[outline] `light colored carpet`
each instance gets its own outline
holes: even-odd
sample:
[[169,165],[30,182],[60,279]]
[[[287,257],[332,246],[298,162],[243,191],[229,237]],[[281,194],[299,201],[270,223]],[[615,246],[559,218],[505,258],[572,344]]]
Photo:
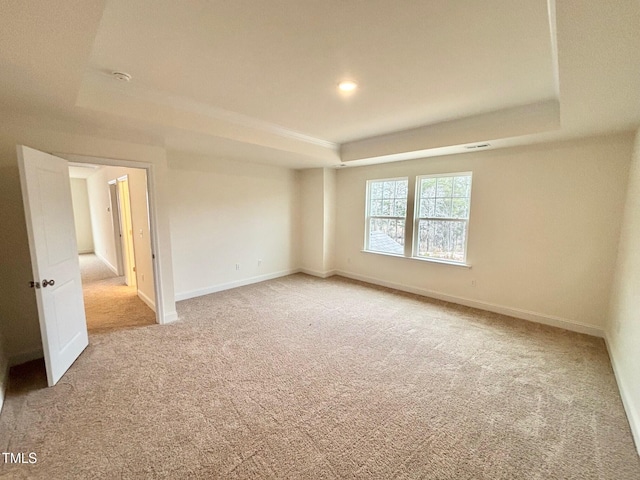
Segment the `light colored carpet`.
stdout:
[[126,286],[124,276],[116,276],[95,254],[84,254],[79,256],[86,316],[88,330],[93,333],[120,328],[141,326],[155,324],[155,313],[138,297],[136,287]]
[[640,479],[640,465],[602,340],[510,318],[336,278],[322,280],[299,274],[178,303],[180,322],[104,333],[91,337],[91,344],[55,388],[35,389],[26,372],[14,373],[0,423],[0,451],[37,453],[37,465],[0,465],[0,475],[12,478],[121,478],[320,479],[343,478],[382,479]]

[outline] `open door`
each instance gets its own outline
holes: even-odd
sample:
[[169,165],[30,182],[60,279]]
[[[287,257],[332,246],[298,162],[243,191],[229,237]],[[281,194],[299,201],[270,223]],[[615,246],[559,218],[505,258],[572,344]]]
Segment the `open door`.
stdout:
[[32,287],[35,291],[47,374],[48,386],[54,386],[87,346],[88,338],[76,241],[67,161],[24,146],[17,146],[17,152],[33,273]]
[[120,225],[120,208],[118,205],[118,187],[115,180],[108,182],[109,188],[109,198],[111,213],[111,224],[113,228],[113,241],[116,251],[116,268],[118,276],[124,275],[124,261],[122,258],[122,233]]
[[112,226],[114,234],[114,241],[116,256],[116,265],[117,275],[120,276],[125,275],[124,263],[123,259],[122,236],[118,198],[118,193],[116,182],[115,180],[108,182],[109,189],[110,209],[112,217]]
[[122,244],[122,249],[124,258],[125,280],[127,285],[137,287],[135,255],[133,236],[133,228],[131,212],[131,203],[128,176],[126,175],[117,179],[117,196],[119,208],[120,229]]

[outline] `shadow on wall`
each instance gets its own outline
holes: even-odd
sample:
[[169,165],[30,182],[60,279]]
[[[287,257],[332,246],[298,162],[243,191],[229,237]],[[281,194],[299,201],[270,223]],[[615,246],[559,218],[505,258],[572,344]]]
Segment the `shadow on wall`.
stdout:
[[0,328],[5,339],[11,338],[11,345],[7,346],[6,355],[10,358],[42,349],[35,294],[30,293],[28,283],[32,278],[32,272],[18,167],[14,156],[13,161],[16,165],[4,165],[0,167],[0,223],[3,227],[0,231],[0,243],[2,251],[0,266]]

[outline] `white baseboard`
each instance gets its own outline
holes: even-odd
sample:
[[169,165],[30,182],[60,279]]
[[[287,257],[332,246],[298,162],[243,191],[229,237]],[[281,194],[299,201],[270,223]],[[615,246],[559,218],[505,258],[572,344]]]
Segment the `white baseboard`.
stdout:
[[613,350],[607,335],[604,336],[605,342],[614,374],[630,427],[638,454],[640,457],[640,419],[637,415],[636,412],[640,411],[640,408],[634,408],[635,401],[628,391],[626,382],[620,374],[620,371],[617,365],[616,354]]
[[241,280],[216,285],[200,289],[177,293],[175,295],[175,300],[180,301],[230,289],[277,278],[300,272],[300,269],[291,269],[252,277]]
[[107,259],[97,252],[95,252],[95,254],[111,271],[115,274],[119,276],[119,274],[117,268],[110,263]]
[[94,252],[94,250],[92,249],[85,249],[83,250],[78,250],[78,254],[93,254]]
[[480,309],[546,325],[557,327],[576,332],[604,338],[604,330],[600,328],[566,319],[516,308],[451,295],[440,292],[423,289],[387,281],[354,273],[338,270],[336,274],[344,277],[419,295]]
[[171,312],[165,313],[163,317],[160,322],[162,324],[167,324],[172,323],[178,320],[179,318],[176,310]]
[[336,270],[330,270],[323,272],[315,270],[305,268],[301,268],[297,271],[313,276],[315,276],[321,278],[328,278],[335,275],[336,274]]
[[140,299],[155,313],[156,311],[155,306],[155,302],[140,290],[138,288],[137,294]]

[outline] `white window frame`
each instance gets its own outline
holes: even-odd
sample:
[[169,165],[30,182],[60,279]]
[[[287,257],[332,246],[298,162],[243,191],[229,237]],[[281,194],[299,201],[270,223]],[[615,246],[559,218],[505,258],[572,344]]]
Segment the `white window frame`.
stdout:
[[[386,178],[371,179],[366,181],[365,212],[364,247],[362,252],[399,258],[471,268],[467,262],[468,242],[469,237],[473,182],[473,171],[434,174],[414,175]],[[420,197],[419,192],[419,183],[421,179],[426,178],[449,177],[471,175],[471,185],[469,193],[469,210],[467,219],[449,219],[466,222],[464,246],[464,261],[417,256],[419,228],[419,221],[429,219],[418,217]],[[407,180],[407,194],[406,217],[370,216],[370,192],[371,184],[375,182]],[[373,250],[369,248],[371,218],[379,218],[405,220],[405,242],[403,255]],[[435,218],[435,220],[448,220],[441,218]]]
[[[407,230],[412,222],[408,221],[410,206],[412,204],[411,193],[411,185],[409,177],[404,176],[402,177],[384,178],[367,180],[366,184],[365,227],[364,252],[400,257],[404,256],[402,255],[370,249],[370,229],[371,219],[377,219],[375,218],[394,220],[403,220],[405,224],[405,243],[404,247],[406,256],[408,244],[407,238],[411,238],[408,234]],[[389,181],[400,181],[402,180],[407,181],[407,195],[405,217],[402,217],[371,215],[370,209],[371,199],[371,185],[374,183]]]
[[[412,257],[416,259],[445,263],[466,265],[468,244],[469,228],[469,224],[471,209],[471,193],[473,186],[473,174],[470,170],[466,172],[459,172],[440,174],[429,174],[416,176],[414,188],[415,195],[414,204],[413,227],[412,248]],[[421,180],[429,178],[451,178],[461,176],[467,176],[471,177],[469,192],[469,207],[466,218],[419,217],[420,209],[420,202],[421,198],[419,192]],[[419,224],[420,220],[447,221],[456,222],[465,221],[465,227],[464,250],[463,258],[461,261],[450,259],[444,259],[432,257],[418,256],[419,234]]]

